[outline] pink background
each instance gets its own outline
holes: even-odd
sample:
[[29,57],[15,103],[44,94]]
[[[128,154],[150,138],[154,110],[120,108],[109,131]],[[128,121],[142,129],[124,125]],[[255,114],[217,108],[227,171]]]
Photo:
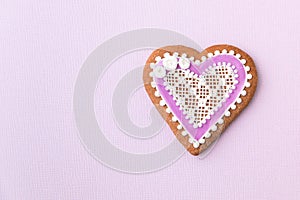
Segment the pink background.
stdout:
[[[298,1],[182,1],[175,2],[149,1],[88,1],[69,1],[24,1],[0,0],[0,103],[1,107],[0,124],[0,200],[29,199],[192,199],[300,199],[300,121],[298,115],[300,110],[299,101],[300,74],[298,70],[300,61],[300,17]],[[256,62],[260,79],[256,95],[251,104],[226,132],[211,153],[204,159],[200,160],[185,153],[175,164],[156,172],[137,175],[121,173],[104,166],[90,156],[82,146],[78,137],[72,109],[72,99],[74,84],[81,65],[92,50],[100,44],[113,36],[123,32],[146,27],[163,28],[179,32],[191,38],[204,48],[216,43],[227,43],[235,45],[247,51]],[[163,133],[147,141],[135,140],[121,134],[107,136],[117,146],[131,152],[150,152],[172,140],[171,131],[166,127]],[[136,95],[136,99],[144,103],[137,106],[133,103],[132,113],[136,113],[145,106],[152,107],[142,88]],[[147,53],[141,53],[139,57],[129,55],[123,59],[141,64],[145,61]],[[132,120],[141,125],[150,123],[146,115],[132,114]],[[95,112],[99,113],[100,105],[95,103]],[[110,81],[116,84],[121,74]],[[105,129],[114,128],[114,124],[109,124]],[[108,90],[104,100],[110,96]],[[125,74],[127,68],[123,68]]]

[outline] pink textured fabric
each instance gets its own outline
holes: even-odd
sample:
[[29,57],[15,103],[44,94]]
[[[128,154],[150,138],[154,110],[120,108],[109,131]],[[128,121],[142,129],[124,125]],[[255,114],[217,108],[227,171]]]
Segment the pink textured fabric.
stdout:
[[[0,109],[0,200],[65,199],[211,199],[300,199],[300,139],[299,100],[300,74],[299,70],[300,56],[299,1],[237,1],[177,1],[100,1],[29,1],[1,0],[0,7]],[[72,97],[75,80],[82,64],[91,51],[104,41],[119,33],[145,27],[163,28],[179,32],[193,39],[204,48],[214,44],[227,43],[240,47],[252,56],[257,66],[259,81],[256,95],[250,105],[228,129],[208,157],[200,160],[186,153],[172,165],[153,173],[136,175],[118,172],[101,164],[90,156],[83,147],[78,137],[72,109]],[[162,147],[174,139],[171,132],[166,126],[162,133],[148,140],[137,140],[116,131],[112,135],[110,130],[117,130],[109,106],[95,102],[95,112],[100,124],[111,142],[120,148],[132,152],[150,152]],[[122,76],[139,64],[142,65],[150,52],[139,53],[126,56],[112,65],[106,73],[115,73],[114,77],[105,75],[95,91],[95,99],[102,99],[110,106],[111,90]],[[151,104],[142,87],[129,104],[133,122],[144,125],[149,123],[149,110],[142,112],[144,108],[151,108]],[[108,81],[113,86],[100,92]],[[100,121],[105,113],[105,121]]]

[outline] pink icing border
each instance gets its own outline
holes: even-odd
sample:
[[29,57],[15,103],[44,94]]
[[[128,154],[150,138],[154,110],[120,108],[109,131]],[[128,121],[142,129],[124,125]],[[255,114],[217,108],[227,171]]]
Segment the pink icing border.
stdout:
[[[234,101],[238,98],[240,93],[243,89],[246,78],[246,72],[243,65],[240,60],[235,57],[231,55],[218,55],[211,58],[200,64],[200,66],[195,65],[195,63],[191,62],[190,70],[196,74],[201,75],[209,66],[213,66],[214,63],[222,62],[231,63],[231,66],[235,66],[235,69],[237,69],[238,78],[235,79],[239,82],[235,85],[236,87],[230,95],[223,104],[221,108],[212,115],[210,119],[205,122],[202,127],[194,128],[192,124],[189,124],[189,120],[184,118],[185,116],[176,104],[175,100],[173,98],[165,88],[163,84],[164,81],[163,78],[153,78],[157,85],[157,88],[163,98],[166,102],[168,106],[172,111],[172,112],[182,125],[189,134],[195,138],[193,139],[199,140],[213,125],[217,123],[217,122],[224,114]],[[156,65],[162,65],[161,61]],[[181,67],[177,66],[177,70]]]

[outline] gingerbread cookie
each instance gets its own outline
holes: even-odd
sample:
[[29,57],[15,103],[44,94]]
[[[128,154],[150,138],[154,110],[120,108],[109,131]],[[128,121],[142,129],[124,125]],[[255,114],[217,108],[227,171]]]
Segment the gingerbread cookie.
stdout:
[[181,46],[169,46],[158,49],[153,52],[148,59],[144,68],[143,80],[145,88],[150,98],[177,138],[192,155],[198,155],[210,146],[248,104],[255,92],[257,83],[257,75],[255,65],[250,56],[239,48],[229,45],[216,45],[199,52],[189,47]]

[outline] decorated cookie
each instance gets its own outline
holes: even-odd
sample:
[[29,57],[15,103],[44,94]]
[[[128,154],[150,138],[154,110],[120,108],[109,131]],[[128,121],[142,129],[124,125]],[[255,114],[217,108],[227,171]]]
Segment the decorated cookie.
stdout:
[[229,45],[216,45],[206,49],[202,52],[199,52],[194,49],[183,46],[169,46],[158,49],[153,52],[148,59],[144,68],[143,80],[145,88],[150,98],[177,138],[192,155],[198,155],[210,146],[248,104],[255,92],[257,81],[257,75],[254,63],[250,56],[239,48]]

